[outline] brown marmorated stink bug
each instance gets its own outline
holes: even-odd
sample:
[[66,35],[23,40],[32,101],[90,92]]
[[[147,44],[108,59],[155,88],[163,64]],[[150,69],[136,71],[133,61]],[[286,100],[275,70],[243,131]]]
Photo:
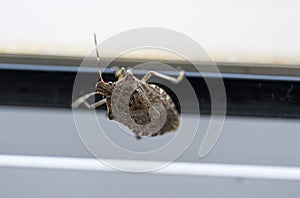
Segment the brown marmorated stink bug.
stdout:
[[[99,71],[100,76],[99,80],[96,84],[96,91],[82,96],[72,103],[72,108],[76,108],[82,104],[91,110],[104,104],[107,104],[107,115],[110,120],[114,120],[121,123],[129,128],[135,134],[138,139],[144,136],[156,136],[176,130],[179,125],[179,119],[176,107],[170,96],[160,87],[156,85],[147,83],[148,79],[153,75],[169,81],[175,84],[179,83],[183,79],[185,72],[181,70],[177,79],[154,71],[150,71],[140,80],[135,77],[129,69],[125,74],[125,68],[123,67],[115,74],[118,79],[116,82],[105,82],[102,77],[102,72]],[[93,104],[89,104],[87,101],[88,98],[97,94],[103,95],[105,98]],[[97,47],[97,42],[96,35],[94,35],[98,66],[100,68],[100,59]]]

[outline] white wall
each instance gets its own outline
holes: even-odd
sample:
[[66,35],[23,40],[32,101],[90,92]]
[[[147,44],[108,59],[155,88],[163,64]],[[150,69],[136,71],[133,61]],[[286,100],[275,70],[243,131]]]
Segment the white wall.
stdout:
[[12,0],[1,3],[0,12],[0,53],[42,54],[55,55],[74,55],[85,56],[93,47],[92,35],[95,31],[101,35],[101,41],[113,35],[129,29],[148,26],[154,26],[174,29],[183,33],[194,39],[210,53],[216,61],[228,61],[286,63],[300,64],[300,30],[299,26],[300,12],[300,2],[295,0],[281,1],[268,0],[258,1],[247,0],[243,1],[231,0],[198,1],[194,0],[183,1],[167,0],[163,1],[159,0],[143,1],[136,0],[126,1],[116,0],[104,1],[96,0],[74,1],[65,1],[55,0],[47,1],[29,0],[25,1]]

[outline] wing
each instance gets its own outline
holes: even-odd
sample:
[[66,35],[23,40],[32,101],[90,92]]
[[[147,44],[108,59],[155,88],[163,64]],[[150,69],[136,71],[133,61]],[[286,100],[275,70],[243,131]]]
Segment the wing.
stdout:
[[[131,75],[126,75],[124,78],[116,83],[111,99],[111,107],[113,115],[113,120],[117,121],[123,124],[133,131],[137,137],[146,136],[157,136],[169,131],[174,130],[178,127],[179,122],[176,108],[170,96],[162,89],[158,86],[142,82],[133,76]],[[158,108],[163,111],[156,109],[158,104]]]
[[147,85],[140,84],[137,88],[132,94],[129,101],[129,112],[131,117],[135,122],[137,124],[142,125],[146,125],[150,123],[151,121],[151,117],[149,111],[151,107],[154,103],[155,102],[152,97],[151,91]]
[[[178,114],[176,107],[171,97],[167,94],[165,90],[158,86],[153,84],[141,84],[138,88],[132,95],[130,102],[130,107],[129,109],[131,118],[138,124],[143,125],[148,125],[151,121],[151,117],[149,113],[150,107],[156,103],[162,103],[163,107],[166,112],[166,117],[162,126],[159,131],[155,130],[151,131],[151,132],[143,130],[133,130],[139,136],[156,136],[161,135],[167,132],[173,131],[177,129],[179,125],[179,121]],[[160,113],[158,109],[158,113]]]

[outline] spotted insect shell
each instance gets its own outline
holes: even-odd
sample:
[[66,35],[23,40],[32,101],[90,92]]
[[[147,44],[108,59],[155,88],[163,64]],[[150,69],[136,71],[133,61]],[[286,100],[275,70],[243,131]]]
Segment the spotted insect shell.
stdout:
[[128,128],[134,132],[137,138],[144,136],[156,136],[164,134],[164,133],[173,131],[177,129],[179,125],[179,116],[175,105],[170,96],[160,87],[156,85],[143,82],[135,77],[131,72],[127,72],[125,77],[114,83],[112,93],[111,95],[107,95],[106,100],[108,113],[107,114],[109,119],[117,121],[128,127]]

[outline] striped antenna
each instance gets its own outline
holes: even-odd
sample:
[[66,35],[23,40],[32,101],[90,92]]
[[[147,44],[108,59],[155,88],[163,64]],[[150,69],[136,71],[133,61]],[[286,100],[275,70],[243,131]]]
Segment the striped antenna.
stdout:
[[94,35],[94,41],[96,48],[97,62],[99,70],[100,79],[103,83],[104,82],[102,77],[102,73],[100,67],[100,58],[98,49],[97,36],[95,32]]

